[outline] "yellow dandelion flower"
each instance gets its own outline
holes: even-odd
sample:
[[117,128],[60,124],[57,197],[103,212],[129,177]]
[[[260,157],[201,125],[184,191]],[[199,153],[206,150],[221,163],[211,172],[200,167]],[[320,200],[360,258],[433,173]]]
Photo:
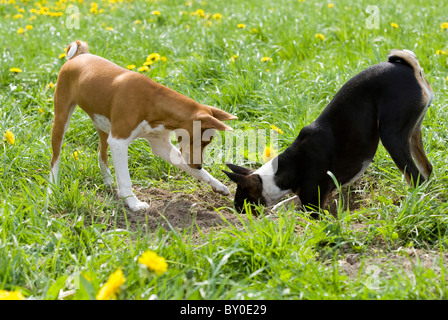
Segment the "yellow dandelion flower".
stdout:
[[163,257],[158,256],[155,252],[150,251],[146,251],[138,258],[138,262],[143,265],[144,265],[150,270],[154,272],[159,276],[163,274],[167,271],[168,265]]
[[140,20],[136,20],[135,19],[134,24],[142,24],[142,21]]
[[143,66],[138,68],[138,72],[149,72],[150,70],[150,68],[146,65]]
[[62,53],[57,57],[60,59],[62,59],[66,57],[66,53]]
[[441,29],[444,30],[448,29],[448,22],[443,22],[441,25]]
[[330,3],[328,4],[328,8],[333,8],[334,6],[334,4]]
[[153,53],[149,55],[146,60],[149,64],[151,64],[160,60],[161,58],[160,54],[156,53]]
[[241,23],[237,25],[237,28],[241,29],[246,28],[246,25],[242,23]]
[[38,18],[34,15],[32,16],[28,19],[30,22],[35,20]]
[[283,134],[283,131],[274,125],[273,126],[272,124],[271,129],[276,131],[280,134]]
[[393,22],[389,25],[391,25],[391,27],[398,29],[399,27],[399,25]]
[[212,21],[206,21],[205,24],[206,27],[211,27],[213,25]]
[[33,26],[32,25],[28,25],[24,28],[27,30],[32,30],[33,28]]
[[276,155],[276,153],[274,149],[272,149],[268,146],[266,146],[263,152],[263,160],[265,163],[273,159]]
[[80,152],[76,151],[74,151],[73,153],[73,157],[77,162],[79,160]]
[[315,38],[317,38],[323,41],[325,41],[325,38],[323,34],[319,33],[317,33],[316,35],[315,33]]
[[446,78],[447,82],[448,80],[448,75]]
[[107,281],[101,288],[98,293],[96,297],[97,300],[105,300],[116,299],[117,294],[119,294],[121,290],[120,291],[120,287],[126,282],[126,279],[121,269],[120,269],[111,274]]
[[236,54],[232,56],[231,59],[232,62],[236,62],[234,61],[238,58],[238,54],[237,56]]
[[126,68],[130,70],[137,68],[136,67],[136,65],[130,64],[131,65],[127,65]]
[[19,68],[12,68],[11,67],[10,72],[17,73],[19,73],[23,71]]
[[18,34],[21,34],[25,32],[24,28],[20,27],[17,31]]
[[13,133],[9,130],[7,130],[4,134],[4,138],[9,144],[14,145],[15,141],[15,137]]
[[44,113],[44,111],[40,106],[38,109],[39,114],[40,113]]
[[18,290],[14,291],[12,291],[0,290],[0,300],[25,300],[24,296]]
[[214,15],[213,13],[212,19],[217,20],[218,20],[222,19],[222,15],[219,13],[215,13]]
[[19,13],[19,14],[14,15],[13,18],[14,19],[19,19],[23,18],[23,15]]
[[162,60],[163,62],[167,62],[167,58],[164,56],[163,56],[159,59]]
[[106,27],[105,30],[109,31],[113,31],[115,29],[112,27]]
[[436,53],[438,55],[444,55],[447,53],[445,51],[441,50],[437,50]]
[[260,59],[261,62],[265,62],[272,61],[272,58],[268,57],[264,57]]
[[200,9],[196,10],[195,14],[196,12],[196,16],[197,15],[200,17],[205,17],[205,14],[203,9]]
[[161,14],[161,12],[157,10],[155,10],[150,13],[153,15],[160,16]]

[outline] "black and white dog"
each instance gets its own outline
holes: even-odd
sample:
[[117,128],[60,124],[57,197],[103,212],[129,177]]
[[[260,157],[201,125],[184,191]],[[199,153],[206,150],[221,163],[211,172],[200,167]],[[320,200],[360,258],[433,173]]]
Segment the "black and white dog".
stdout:
[[[408,184],[415,186],[428,179],[432,171],[432,167],[424,152],[421,133],[421,124],[425,113],[433,98],[432,88],[426,80],[414,53],[407,50],[392,50],[388,56],[388,61],[377,64],[361,72],[347,82],[315,121],[302,129],[294,142],[281,154],[255,171],[231,164],[226,164],[233,172],[224,171],[230,179],[237,183],[237,189],[234,201],[235,208],[239,211],[244,210],[244,202],[272,206],[287,194],[295,192],[296,196],[282,202],[276,206],[289,202],[321,209],[329,193],[335,189],[335,184],[328,172],[332,172],[339,183],[345,185],[353,182],[362,175],[375,155],[380,139],[399,169],[404,173]],[[317,217],[318,213],[313,213],[313,217]]]

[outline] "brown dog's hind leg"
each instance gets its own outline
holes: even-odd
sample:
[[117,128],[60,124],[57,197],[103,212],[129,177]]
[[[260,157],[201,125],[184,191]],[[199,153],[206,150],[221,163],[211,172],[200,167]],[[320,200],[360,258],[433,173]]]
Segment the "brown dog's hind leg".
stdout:
[[62,144],[65,133],[68,128],[71,116],[76,106],[77,105],[67,99],[61,99],[55,94],[54,111],[54,120],[51,135],[52,155],[51,164],[50,183],[57,183],[58,172],[59,166],[59,161]]
[[109,168],[108,159],[108,143],[107,141],[109,134],[99,129],[97,130],[99,138],[98,157],[98,161],[101,172],[103,183],[107,186],[111,187],[113,184],[113,179]]

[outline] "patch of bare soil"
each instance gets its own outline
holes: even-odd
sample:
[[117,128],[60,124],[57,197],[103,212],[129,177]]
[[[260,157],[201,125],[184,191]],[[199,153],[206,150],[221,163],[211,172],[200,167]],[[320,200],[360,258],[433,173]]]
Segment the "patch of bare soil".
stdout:
[[344,259],[338,259],[339,269],[345,273],[351,278],[356,278],[360,274],[368,274],[373,282],[374,282],[377,277],[387,277],[396,270],[403,270],[408,278],[413,278],[413,267],[418,266],[422,267],[425,269],[431,269],[437,274],[441,274],[441,268],[440,259],[443,259],[442,263],[445,267],[448,266],[448,254],[445,254],[441,257],[439,252],[420,249],[408,248],[397,250],[393,253],[375,254],[368,256],[363,259],[359,254],[347,254]]
[[228,225],[223,218],[233,225],[238,225],[240,221],[236,215],[229,209],[233,207],[232,199],[228,198],[215,193],[205,186],[193,193],[175,192],[168,190],[157,188],[142,188],[135,186],[134,190],[136,195],[141,201],[145,201],[150,204],[150,209],[140,212],[135,213],[128,210],[127,218],[127,224],[124,217],[120,217],[117,223],[117,227],[135,229],[144,225],[149,230],[155,230],[160,226],[167,230],[173,228],[177,231],[181,231],[193,227],[193,233],[197,233],[199,228],[203,233],[207,233],[212,229],[218,229]]
[[[134,230],[145,225],[148,230],[155,230],[160,226],[169,231],[171,225],[177,232],[194,226],[193,233],[198,232],[198,228],[204,233],[208,233],[211,228],[219,229],[228,224],[224,220],[233,225],[240,225],[240,221],[230,208],[233,208],[233,197],[236,187],[233,184],[228,186],[233,196],[225,197],[213,192],[208,186],[201,186],[193,193],[187,193],[176,190],[174,191],[161,188],[143,188],[138,186],[134,186],[134,191],[136,195],[141,201],[145,201],[150,204],[150,209],[140,212],[132,212],[128,209],[126,217],[119,217],[117,223],[118,228],[128,228]],[[355,210],[361,207],[366,200],[366,196],[353,185],[350,190],[344,186],[340,198],[338,192],[334,192],[327,203],[330,211],[333,215],[337,215],[337,208],[339,200],[344,203],[344,210],[349,206],[351,211]],[[266,214],[273,213],[269,210],[266,210]],[[115,201],[119,200],[115,194]]]
[[366,187],[365,182],[361,179],[360,179],[349,186],[342,187],[340,193],[336,190],[332,192],[327,201],[326,206],[329,207],[329,211],[333,216],[337,216],[338,206],[341,206],[343,211],[346,211],[348,207],[350,212],[352,212],[367,206],[368,208],[371,197],[370,190],[366,191]]

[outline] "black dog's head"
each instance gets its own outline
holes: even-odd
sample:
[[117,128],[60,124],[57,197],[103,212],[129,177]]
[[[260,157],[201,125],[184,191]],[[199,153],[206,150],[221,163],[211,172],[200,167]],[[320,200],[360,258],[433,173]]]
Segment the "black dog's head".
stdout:
[[[228,163],[226,164],[233,172],[222,170],[229,178],[237,184],[237,188],[234,200],[234,204],[235,208],[238,212],[244,212],[244,202],[248,203],[252,205],[265,205],[266,202],[262,194],[263,186],[261,177],[257,174],[253,174],[252,170],[242,167]],[[252,206],[252,212],[258,213],[255,207],[256,206]]]

